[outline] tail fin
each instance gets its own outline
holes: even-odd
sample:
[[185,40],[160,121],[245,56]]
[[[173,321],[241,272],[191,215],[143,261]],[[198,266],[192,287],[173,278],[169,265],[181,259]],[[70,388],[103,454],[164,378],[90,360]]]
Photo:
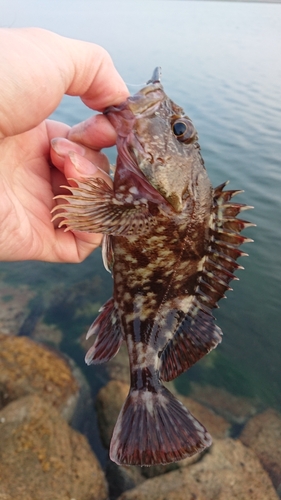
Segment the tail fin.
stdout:
[[178,461],[202,451],[212,443],[211,437],[204,427],[165,387],[161,386],[158,392],[151,392],[147,390],[131,390],[123,406],[114,429],[110,449],[110,459],[118,464],[148,466]]

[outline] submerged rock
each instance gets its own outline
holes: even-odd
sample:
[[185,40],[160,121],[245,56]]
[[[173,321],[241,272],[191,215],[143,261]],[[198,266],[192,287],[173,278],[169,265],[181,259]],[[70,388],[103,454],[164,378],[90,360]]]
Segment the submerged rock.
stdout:
[[[196,500],[207,500],[207,497],[202,492],[195,479],[190,475],[186,473],[186,468],[177,470],[168,473],[164,475],[149,479],[137,487],[122,494],[117,500]],[[229,500],[229,496],[225,498]]]
[[256,454],[260,460],[263,466],[269,475],[280,496],[281,496],[281,414],[273,409],[269,409],[264,412],[250,419],[244,428],[242,434],[240,435],[240,439],[245,445],[250,447]]
[[274,489],[270,479],[253,451],[246,447],[239,441],[228,438],[216,440],[208,453],[204,453],[201,460],[194,464],[149,480],[135,488],[122,494],[118,500],[165,500],[195,500],[278,500],[278,495]]
[[35,292],[25,285],[18,285],[14,287],[5,283],[0,283],[0,331],[7,335],[17,335],[26,319],[29,313],[28,306],[29,301],[35,296]]
[[18,500],[72,500],[105,500],[107,496],[107,489],[104,475],[84,436],[71,429],[56,409],[36,395],[30,395],[12,402],[0,411],[0,498]]
[[258,402],[246,397],[235,395],[227,391],[226,389],[209,385],[201,385],[191,381],[191,390],[190,397],[212,409],[218,414],[222,416],[230,422],[234,424],[242,424],[244,423],[257,412]]
[[106,448],[109,448],[112,433],[118,416],[122,406],[129,391],[129,385],[117,380],[111,380],[98,393],[96,401],[96,407],[101,438],[103,443]]
[[141,471],[141,467],[137,466],[120,466],[109,460],[106,470],[106,477],[108,482],[109,490],[109,496],[110,500],[116,500],[119,496],[119,495],[125,491],[132,489],[145,481],[145,477],[143,476]]
[[128,384],[130,383],[130,374],[129,359],[128,354],[127,347],[124,343],[120,349],[117,355],[114,357],[107,363],[106,367],[109,378],[112,379],[119,380]]
[[177,393],[176,396],[190,411],[207,429],[211,436],[215,438],[223,438],[228,436],[230,431],[231,425],[227,420],[202,404],[196,401],[190,397],[186,397],[181,395]]
[[28,394],[37,394],[57,408],[67,420],[71,419],[77,401],[79,390],[78,385],[67,362],[61,357],[47,348],[36,343],[30,339],[25,337],[17,337],[0,334],[0,408],[6,405],[10,402]]
[[34,328],[32,334],[32,339],[38,342],[46,343],[46,344],[54,346],[55,348],[59,348],[59,346],[63,338],[63,334],[61,330],[54,324],[48,325],[40,319]]

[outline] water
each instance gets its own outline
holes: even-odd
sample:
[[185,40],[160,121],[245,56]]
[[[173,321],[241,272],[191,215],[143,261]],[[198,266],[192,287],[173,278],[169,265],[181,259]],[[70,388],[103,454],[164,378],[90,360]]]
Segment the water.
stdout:
[[[134,2],[133,10],[128,2],[103,2],[82,0],[40,1],[2,1],[1,26],[40,26],[67,36],[87,40],[103,45],[111,54],[119,71],[127,83],[142,84],[150,77],[155,66],[162,65],[164,89],[191,117],[199,133],[203,155],[213,186],[229,179],[231,189],[241,188],[246,191],[236,200],[254,206],[255,210],[246,213],[245,217],[257,224],[257,228],[248,229],[245,233],[256,241],[244,248],[250,256],[239,263],[245,266],[245,271],[238,271],[241,281],[233,283],[234,292],[229,292],[227,301],[222,301],[216,315],[218,322],[224,333],[223,342],[216,351],[212,366],[200,363],[179,379],[181,390],[187,390],[189,381],[209,382],[236,393],[259,398],[264,404],[281,409],[280,342],[281,315],[279,301],[281,286],[281,167],[281,35],[281,4],[215,2],[151,1]],[[94,311],[112,293],[110,276],[101,269],[99,253],[97,252],[81,265],[58,265],[43,263],[1,263],[0,270],[3,282],[9,281],[14,284],[26,283],[42,294],[42,300],[49,303],[53,291],[59,280],[64,292],[88,280],[98,284],[88,299],[95,303]],[[75,341],[93,318],[76,319],[68,336],[70,325],[66,318],[57,317],[52,309],[52,321],[57,321],[65,334],[61,348],[75,357],[82,367],[82,353],[77,353]],[[71,125],[84,119],[93,113],[76,98],[65,97],[52,117]],[[135,93],[138,87],[129,86],[130,92]]]

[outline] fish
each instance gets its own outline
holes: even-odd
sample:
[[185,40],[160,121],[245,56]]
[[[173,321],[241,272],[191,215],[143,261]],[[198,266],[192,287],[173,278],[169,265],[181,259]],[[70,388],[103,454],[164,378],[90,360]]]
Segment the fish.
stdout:
[[227,291],[237,269],[244,269],[237,262],[238,257],[246,255],[238,246],[252,240],[240,234],[243,229],[254,224],[236,217],[251,206],[235,203],[231,199],[241,190],[225,190],[226,182],[213,189],[200,152],[197,132],[191,120],[182,109],[167,96],[161,83],[160,68],[156,68],[144,88],[117,106],[110,106],[103,112],[117,132],[117,162],[112,188],[101,178],[77,179],[69,194],[59,196],[64,199],[55,217],[64,217],[59,226],[65,225],[67,230],[103,233],[102,253],[105,266],[112,274],[114,285],[113,297],[107,301],[88,331],[87,338],[94,336],[96,341],[86,354],[86,364],[98,364],[108,361],[117,354],[123,341],[127,344],[130,367],[130,389],[114,428],[110,448],[110,459],[120,465],[133,465],[148,466],[175,462],[203,451],[211,445],[212,439],[207,430],[175,396],[163,385],[186,371],[221,342],[222,332],[215,322],[212,310]]

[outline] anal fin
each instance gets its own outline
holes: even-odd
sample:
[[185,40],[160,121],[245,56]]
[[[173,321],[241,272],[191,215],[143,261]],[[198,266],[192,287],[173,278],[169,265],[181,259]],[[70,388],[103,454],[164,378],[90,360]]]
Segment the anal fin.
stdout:
[[222,339],[222,334],[221,330],[215,323],[214,317],[201,309],[193,310],[193,314],[187,314],[173,337],[168,343],[161,355],[160,376],[161,380],[168,381],[172,380],[188,369],[220,343]]
[[108,361],[118,353],[123,340],[123,336],[120,322],[118,312],[114,306],[114,301],[112,297],[101,309],[99,315],[90,327],[86,337],[88,339],[91,335],[96,335],[94,344],[88,351],[86,355],[85,360],[88,365],[93,364],[99,364]]

